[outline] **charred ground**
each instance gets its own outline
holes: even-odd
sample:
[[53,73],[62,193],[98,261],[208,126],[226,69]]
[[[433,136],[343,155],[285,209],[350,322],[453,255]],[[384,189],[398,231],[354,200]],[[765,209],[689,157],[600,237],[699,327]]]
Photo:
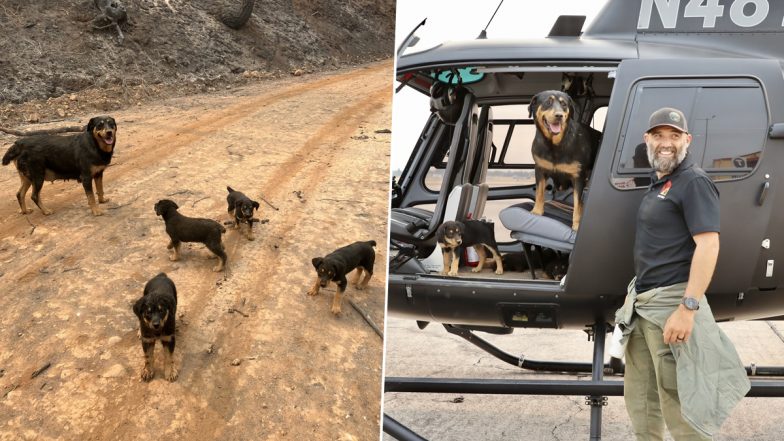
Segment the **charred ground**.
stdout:
[[[114,29],[94,30],[92,24],[98,13],[92,0],[27,1],[0,1],[0,126],[29,129],[83,124],[94,114],[110,114],[118,120],[118,145],[104,183],[110,202],[103,217],[93,217],[86,209],[82,187],[73,182],[46,183],[43,193],[56,213],[21,216],[14,195],[20,182],[12,165],[0,168],[0,349],[0,439],[334,439],[347,440],[374,439],[379,432],[382,341],[345,301],[340,318],[328,312],[334,288],[313,299],[305,294],[314,274],[310,259],[356,240],[374,239],[381,245],[386,234],[392,62],[369,63],[393,55],[394,2],[359,0],[338,3],[271,0],[259,3],[246,26],[235,32],[220,22],[221,8],[236,4],[198,0],[124,0],[129,17],[120,46]],[[183,262],[168,261],[163,225],[151,207],[160,198],[174,198],[188,215],[227,221],[225,185],[234,185],[253,198],[263,195],[281,210],[263,206],[258,216],[267,220],[251,243],[232,229],[223,236],[231,268],[224,275],[210,272],[211,260],[202,247],[189,247]],[[173,384],[156,377],[151,383],[140,382],[141,348],[137,335],[138,321],[130,309],[148,278],[163,270],[178,284],[176,362],[181,375]],[[374,277],[365,291],[346,291],[379,324],[383,324],[386,250],[380,246]],[[15,138],[0,133],[0,149],[5,150]]]
[[105,112],[163,97],[211,91],[261,79],[330,70],[391,56],[394,46],[394,1],[360,0],[341,2],[290,0],[258,0],[249,22],[239,30],[232,30],[220,21],[221,14],[241,8],[241,0],[121,0],[127,10],[128,20],[122,27],[125,38],[121,46],[114,28],[95,29],[93,20],[100,14],[92,0],[63,0],[55,2],[30,2],[26,0],[8,0],[0,3],[0,53],[5,54],[0,59],[0,120],[5,125],[62,119],[84,112]]

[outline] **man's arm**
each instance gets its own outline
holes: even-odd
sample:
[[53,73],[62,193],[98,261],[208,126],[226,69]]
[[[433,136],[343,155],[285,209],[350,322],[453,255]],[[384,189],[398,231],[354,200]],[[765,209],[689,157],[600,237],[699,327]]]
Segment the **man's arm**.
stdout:
[[[685,295],[695,298],[699,300],[703,297],[711,280],[717,261],[719,250],[719,232],[705,232],[693,236],[696,246],[691,265]],[[683,338],[682,342],[688,341],[692,331],[696,311],[687,310],[683,305],[679,305],[675,312],[668,318],[664,328],[664,344],[679,343],[678,338]]]

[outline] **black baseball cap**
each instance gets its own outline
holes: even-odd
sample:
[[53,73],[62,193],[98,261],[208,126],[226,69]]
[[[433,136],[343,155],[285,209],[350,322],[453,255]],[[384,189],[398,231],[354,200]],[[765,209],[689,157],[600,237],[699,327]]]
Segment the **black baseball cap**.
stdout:
[[687,121],[685,115],[679,110],[674,108],[666,107],[656,111],[650,116],[649,123],[649,127],[646,133],[659,126],[669,126],[684,132],[688,133]]

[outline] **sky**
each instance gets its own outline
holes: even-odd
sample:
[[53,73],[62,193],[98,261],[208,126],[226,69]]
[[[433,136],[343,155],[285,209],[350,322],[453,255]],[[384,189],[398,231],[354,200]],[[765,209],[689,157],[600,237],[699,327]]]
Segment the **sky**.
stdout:
[[[428,22],[415,33],[421,38],[415,47],[411,48],[410,52],[426,49],[444,41],[474,39],[488,23],[499,2],[492,0],[397,0],[395,49],[416,25],[426,18]],[[557,0],[543,1],[521,0],[504,0],[498,12],[487,30],[488,38],[508,38],[517,39],[544,38],[559,15],[586,15],[585,29],[608,0]],[[394,96],[393,107],[391,168],[393,172],[403,168],[430,113],[427,96],[406,87]],[[400,84],[395,80],[395,88]]]

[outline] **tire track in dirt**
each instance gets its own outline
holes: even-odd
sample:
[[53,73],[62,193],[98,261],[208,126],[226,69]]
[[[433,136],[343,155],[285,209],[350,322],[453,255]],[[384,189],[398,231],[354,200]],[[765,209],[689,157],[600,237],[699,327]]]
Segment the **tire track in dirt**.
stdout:
[[[390,92],[389,87],[383,87],[364,100],[341,111],[323,125],[273,176],[268,179],[264,188],[273,188],[272,183],[278,183],[269,193],[274,196],[289,193],[295,189],[294,181],[302,183],[295,188],[307,195],[311,193],[330,171],[323,166],[323,162],[330,162],[351,134],[357,131],[357,126],[368,114],[389,102]],[[219,403],[218,407],[226,411],[221,422],[227,421],[236,410],[233,404],[235,395],[226,391],[236,391],[240,378],[236,376],[217,375],[216,371],[227,368],[213,364],[206,368],[207,372],[198,372],[191,381],[207,395],[209,403]],[[231,343],[234,352],[240,354],[251,353],[250,347],[254,342],[246,336],[247,330],[233,326],[224,326],[215,333],[214,342],[217,347],[223,347]],[[250,287],[260,285],[271,278],[278,268],[271,266],[263,266],[255,269],[253,278],[241,281],[241,286],[235,289],[236,294],[233,303],[237,303]],[[292,211],[267,234],[275,237],[286,236],[294,232],[301,220],[308,213],[301,211]],[[325,145],[329,146],[328,153],[321,155],[321,162],[312,164],[295,175],[290,172],[291,168],[316,148]],[[201,420],[194,429],[195,434],[213,430],[212,435],[217,438],[225,435],[215,427],[223,428],[222,424],[216,426],[215,421]],[[252,261],[272,261],[276,256],[264,249],[256,249],[249,253],[245,252],[242,259]],[[319,311],[326,321],[332,318],[327,311]],[[352,311],[344,300],[344,314]],[[308,287],[297,286],[293,288],[304,292]],[[300,256],[304,261],[309,262],[311,256]],[[384,260],[380,259],[379,266],[383,265]],[[191,360],[183,360],[184,365]]]
[[[376,65],[307,82],[298,82],[283,89],[270,92],[244,100],[238,104],[229,106],[219,112],[217,117],[209,117],[213,113],[190,112],[197,115],[179,115],[177,120],[193,121],[184,125],[174,124],[171,120],[171,114],[145,120],[144,125],[158,125],[162,127],[171,127],[167,136],[152,143],[141,143],[142,151],[137,151],[134,157],[122,160],[120,164],[113,164],[107,173],[107,182],[118,181],[128,174],[147,167],[172,155],[184,147],[195,144],[202,139],[239,120],[247,118],[250,111],[266,107],[324,87],[338,87],[343,83],[362,80],[365,76],[388,70],[387,65]],[[19,215],[13,191],[9,200],[12,201],[9,208],[0,208],[0,221],[8,233],[15,235],[26,229],[30,228],[30,224]],[[52,205],[71,202],[78,197],[85,198],[81,186],[70,183],[69,188],[62,191],[60,197],[53,197],[49,188],[42,191],[43,197]],[[119,146],[118,156],[122,158],[126,155]],[[16,175],[12,165],[7,165],[7,169]],[[119,128],[123,129],[122,120],[117,117]],[[128,115],[128,119],[134,118],[135,112]],[[123,132],[118,129],[120,140]],[[107,184],[107,190],[111,189],[111,184]],[[115,115],[121,115],[126,112],[119,112]]]
[[[283,164],[277,167],[277,172],[265,180],[262,188],[272,189],[264,193],[272,200],[279,199],[293,190],[293,182],[309,177],[304,189],[306,194],[322,179],[325,171],[322,163],[331,157],[320,152],[320,162],[307,163],[302,159],[312,155],[316,149],[325,145],[333,145],[331,155],[344,139],[356,130],[357,122],[369,111],[389,101],[389,87],[383,87],[367,99],[340,112],[321,125],[320,129],[313,135]],[[264,282],[277,268],[268,265],[253,269],[259,274],[253,281],[233,284],[231,280],[248,268],[246,262],[261,262],[274,260],[274,254],[262,249],[247,249],[240,244],[245,240],[236,234],[230,247],[242,252],[232,252],[230,257],[232,278],[217,291],[208,296],[199,296],[190,303],[189,311],[197,316],[192,321],[203,323],[206,315],[214,313],[218,308],[208,307],[203,303],[227,303],[221,293],[223,287],[237,294],[228,303],[233,304],[251,287]],[[199,399],[210,403],[211,411],[197,422],[193,434],[206,433],[201,430],[224,426],[227,418],[234,412],[231,402],[238,378],[219,374],[228,367],[211,363],[203,370],[197,370],[190,381],[196,385],[193,389],[199,391]],[[236,352],[244,353],[243,348],[236,348],[243,330],[226,319],[223,326],[215,330],[215,334],[202,330],[199,341],[210,341],[217,348],[228,346],[228,342],[232,342]],[[277,227],[263,233],[268,237],[286,236],[304,213],[293,212],[282,219],[274,219]],[[182,365],[199,365],[197,351],[190,351],[191,356],[183,358]],[[197,285],[215,286],[210,279]],[[299,172],[295,174],[290,171],[298,168]],[[130,397],[128,401],[134,402],[136,398]],[[245,338],[244,347],[250,342]],[[219,408],[223,412],[214,412]]]
[[[357,80],[364,75],[370,75],[385,70],[387,66],[382,65],[362,69],[301,84],[296,84],[282,91],[251,98],[247,101],[222,110],[217,117],[203,117],[177,130],[165,139],[152,144],[141,144],[142,150],[135,149],[133,159],[123,161],[122,165],[110,168],[111,181],[119,182],[129,174],[148,169],[152,164],[161,162],[167,157],[175,154],[184,147],[194,145],[205,137],[219,131],[227,125],[243,119],[252,118],[254,111],[302,94],[325,87],[339,87],[343,83]],[[40,225],[42,221],[31,222],[34,215],[20,216],[14,197],[13,201],[10,214],[4,209],[0,209],[0,221],[3,225],[4,236],[15,236],[32,229],[31,225]],[[63,240],[58,242],[57,248],[28,265],[28,271],[20,277],[28,277],[35,274],[52,261],[50,254],[59,254],[59,250],[78,249],[79,240]],[[83,190],[72,182],[61,183],[71,188],[60,188],[61,197],[57,198],[56,204],[61,206],[53,216],[42,217],[38,215],[39,219],[53,221],[60,211],[66,210],[63,204],[84,197]],[[286,162],[269,182],[279,182],[314,148],[315,145],[305,145]],[[54,198],[52,185],[48,185],[42,193],[52,206]],[[321,131],[327,133],[331,128],[325,126]],[[107,195],[111,195],[111,187],[107,187]],[[16,173],[9,164],[8,171]],[[340,123],[338,119],[332,123]],[[171,116],[165,115],[164,120]],[[180,132],[186,133],[181,137]]]

